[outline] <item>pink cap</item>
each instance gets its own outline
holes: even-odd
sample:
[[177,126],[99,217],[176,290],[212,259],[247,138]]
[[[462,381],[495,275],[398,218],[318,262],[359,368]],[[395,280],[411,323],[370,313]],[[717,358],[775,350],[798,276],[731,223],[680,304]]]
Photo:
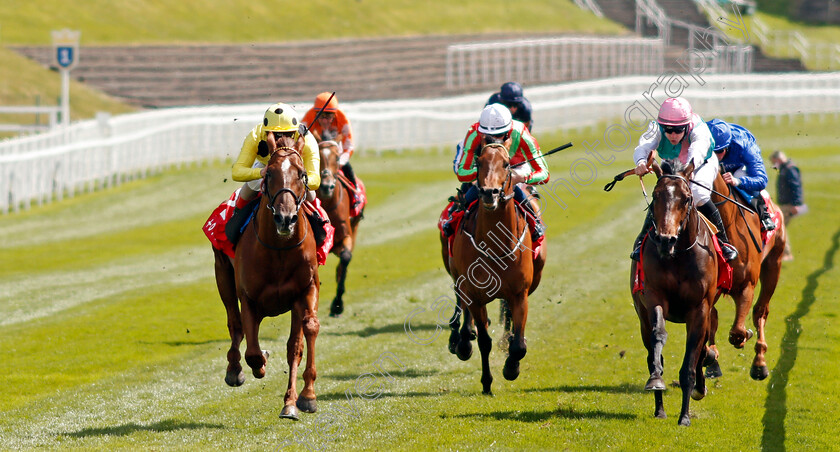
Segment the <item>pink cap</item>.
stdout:
[[669,98],[663,102],[659,112],[657,122],[663,125],[670,126],[677,126],[689,124],[693,113],[691,106],[687,100],[681,97],[677,97],[675,98]]

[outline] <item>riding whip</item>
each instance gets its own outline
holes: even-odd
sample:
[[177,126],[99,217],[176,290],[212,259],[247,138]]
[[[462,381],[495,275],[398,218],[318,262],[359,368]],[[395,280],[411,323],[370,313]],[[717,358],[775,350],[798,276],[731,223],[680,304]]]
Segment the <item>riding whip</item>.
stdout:
[[299,128],[299,132],[301,136],[305,136],[314,124],[316,123],[320,116],[326,108],[329,103],[333,98],[335,96],[335,92],[332,92],[330,96],[318,112],[312,122],[308,126],[302,123]]
[[574,145],[570,142],[555,148],[548,152],[543,154],[539,157],[536,157],[511,165],[511,168],[515,168],[524,164],[535,160],[541,157],[545,157],[552,154],[564,150]]

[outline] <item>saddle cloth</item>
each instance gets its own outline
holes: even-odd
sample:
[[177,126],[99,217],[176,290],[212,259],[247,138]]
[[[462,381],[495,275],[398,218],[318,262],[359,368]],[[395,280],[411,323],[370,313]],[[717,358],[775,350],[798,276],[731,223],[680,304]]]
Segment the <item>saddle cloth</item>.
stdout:
[[356,217],[360,215],[367,203],[366,193],[366,189],[361,179],[356,176],[355,179],[355,183],[351,182],[341,170],[339,180],[354,196],[354,201],[349,212],[351,217]]
[[[447,238],[447,250],[450,257],[452,256],[452,249],[454,241],[457,231],[461,228],[461,224],[467,214],[473,211],[473,209],[478,201],[474,201],[466,210],[456,210],[452,212],[450,220],[450,211],[455,202],[450,201],[440,214],[438,224],[438,228],[442,237]],[[525,217],[529,227],[530,232],[534,232],[534,220],[521,205],[517,204],[519,213]],[[544,242],[545,236],[541,236],[532,246],[533,258],[536,259],[540,252]],[[444,230],[444,225],[449,221],[451,226],[451,230],[456,232],[447,236]]]

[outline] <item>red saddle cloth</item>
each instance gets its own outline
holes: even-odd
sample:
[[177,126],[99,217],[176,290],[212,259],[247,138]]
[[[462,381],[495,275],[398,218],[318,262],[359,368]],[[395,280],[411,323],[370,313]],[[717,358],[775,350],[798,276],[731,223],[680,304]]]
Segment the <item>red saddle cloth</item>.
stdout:
[[366,192],[365,186],[360,178],[356,177],[354,182],[350,181],[343,172],[342,169],[340,180],[345,187],[354,195],[354,203],[351,205],[350,216],[355,217],[359,216],[362,212],[367,203]]
[[[733,270],[729,263],[724,259],[720,245],[716,236],[712,235],[718,262],[718,279],[717,286],[720,291],[727,292],[731,289],[733,281]],[[641,252],[634,276],[632,293],[637,293],[644,290],[644,279],[643,252]],[[641,248],[643,250],[648,237],[647,233],[642,241]]]
[[[232,259],[235,255],[233,243],[232,245],[225,234],[225,225],[232,215],[240,189],[237,189],[230,197],[229,199],[221,203],[211,214],[202,229],[214,248],[222,251]],[[319,265],[324,265],[328,254],[333,245],[334,235],[334,227],[329,223],[325,223],[326,238],[316,252]],[[309,208],[314,208],[322,218],[327,219],[328,215],[321,205],[320,200],[316,198],[314,203],[305,202],[305,206]]]
[[[451,230],[457,231],[466,213],[464,210],[457,210],[453,212],[450,219],[449,212],[454,203],[450,201],[440,214],[438,225],[441,236],[447,239],[448,256],[452,257],[452,247],[456,233],[447,237],[443,228],[445,223],[449,220],[451,224]],[[539,254],[545,238],[545,236],[541,236],[532,246],[533,258],[536,259]],[[533,233],[534,227],[534,219],[529,215],[525,209],[519,206],[519,210],[524,214],[529,227],[529,231]],[[471,210],[477,202],[475,200],[466,210]]]

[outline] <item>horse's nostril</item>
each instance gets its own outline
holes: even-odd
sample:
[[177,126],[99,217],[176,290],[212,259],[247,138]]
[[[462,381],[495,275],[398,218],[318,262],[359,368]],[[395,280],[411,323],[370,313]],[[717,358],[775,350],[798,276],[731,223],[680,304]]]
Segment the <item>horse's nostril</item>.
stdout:
[[298,217],[295,213],[295,215],[292,215],[290,218],[289,224],[295,224],[297,221]]

